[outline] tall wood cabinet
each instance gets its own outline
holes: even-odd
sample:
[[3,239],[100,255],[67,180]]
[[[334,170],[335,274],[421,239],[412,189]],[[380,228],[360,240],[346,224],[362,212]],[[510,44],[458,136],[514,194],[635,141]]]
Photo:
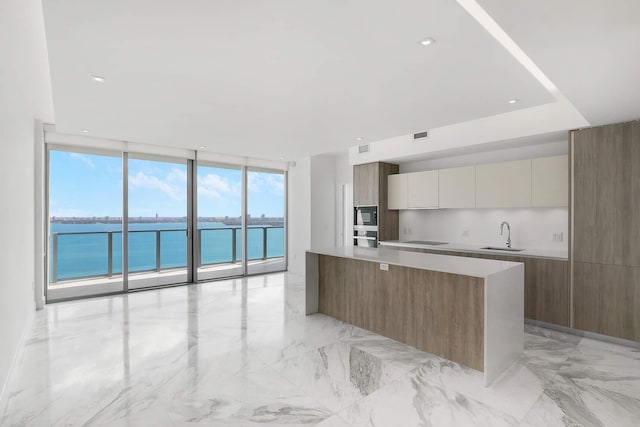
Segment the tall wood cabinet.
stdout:
[[640,122],[636,121],[581,130],[572,132],[571,139],[573,178],[572,192],[573,196],[572,215],[573,228],[572,241],[573,327],[579,329],[631,340],[640,341]]
[[378,206],[378,240],[397,240],[399,235],[399,215],[397,210],[389,210],[388,205],[388,175],[399,174],[399,166],[395,164],[380,162],[359,165],[355,165],[353,171],[353,200],[354,206]]
[[376,162],[367,164],[359,165],[354,166],[353,175],[353,190],[354,206],[378,206],[380,198],[380,190],[379,186],[381,163]]

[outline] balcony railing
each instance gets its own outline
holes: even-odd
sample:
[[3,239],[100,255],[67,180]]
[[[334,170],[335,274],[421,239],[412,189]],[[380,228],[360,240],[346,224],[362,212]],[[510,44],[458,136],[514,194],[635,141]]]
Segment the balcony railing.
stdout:
[[[96,231],[94,232],[55,232],[51,234],[50,282],[84,279],[99,277],[111,277],[122,273],[121,261],[122,255],[122,231]],[[129,230],[129,273],[139,273],[183,268],[187,268],[186,251],[186,229],[148,230]],[[200,244],[197,266],[202,267],[237,263],[242,258],[241,227],[223,227],[221,228],[201,228],[197,230]],[[262,226],[247,228],[247,257],[250,261],[284,257],[284,226]]]

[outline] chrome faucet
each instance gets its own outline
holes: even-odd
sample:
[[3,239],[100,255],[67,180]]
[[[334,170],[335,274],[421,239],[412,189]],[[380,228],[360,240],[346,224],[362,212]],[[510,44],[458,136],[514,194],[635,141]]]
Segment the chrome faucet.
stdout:
[[503,221],[500,226],[500,235],[503,235],[503,231],[505,224],[507,227],[508,235],[506,244],[507,248],[511,248],[510,228],[509,224],[507,221]]

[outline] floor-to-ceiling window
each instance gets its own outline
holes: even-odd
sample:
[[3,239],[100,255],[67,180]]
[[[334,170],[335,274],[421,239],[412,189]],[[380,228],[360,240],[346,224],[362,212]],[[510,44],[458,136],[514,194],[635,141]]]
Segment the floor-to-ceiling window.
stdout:
[[49,235],[47,300],[51,301],[133,290],[143,288],[286,270],[286,175],[285,171],[167,157],[66,146],[49,145],[47,166]]
[[122,262],[122,153],[99,153],[88,151],[66,151],[61,147],[54,147],[48,151],[49,176],[48,205],[49,231],[47,300],[67,299],[123,291]]
[[240,166],[218,165],[211,163],[199,162],[197,168],[197,267],[197,279],[202,280],[243,275],[242,242],[242,171]]
[[187,189],[188,175],[186,160],[163,160],[129,157],[128,162],[128,289],[135,289],[143,287],[182,283],[188,282],[188,193]]
[[286,200],[285,194],[286,182],[285,172],[281,171],[253,168],[247,168],[247,183],[246,187],[247,201],[247,212],[246,216],[247,230],[247,274],[256,274],[284,270],[286,266],[285,256],[286,244],[285,216]]

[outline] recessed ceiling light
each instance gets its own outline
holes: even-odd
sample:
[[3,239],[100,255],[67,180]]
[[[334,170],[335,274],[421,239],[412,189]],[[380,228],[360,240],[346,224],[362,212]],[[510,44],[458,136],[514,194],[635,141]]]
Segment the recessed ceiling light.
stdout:
[[205,146],[199,146],[199,149],[204,149],[207,147]]
[[428,46],[436,42],[435,41],[433,38],[429,37],[422,39],[419,43],[424,46]]
[[510,104],[515,104],[519,102],[519,100],[517,99],[512,99],[507,102]]
[[82,133],[87,133],[90,131],[87,129],[82,129]]
[[357,137],[356,140],[358,141],[362,141],[363,139],[363,137]]
[[102,83],[106,81],[105,77],[96,75],[91,75],[91,79],[95,82]]

